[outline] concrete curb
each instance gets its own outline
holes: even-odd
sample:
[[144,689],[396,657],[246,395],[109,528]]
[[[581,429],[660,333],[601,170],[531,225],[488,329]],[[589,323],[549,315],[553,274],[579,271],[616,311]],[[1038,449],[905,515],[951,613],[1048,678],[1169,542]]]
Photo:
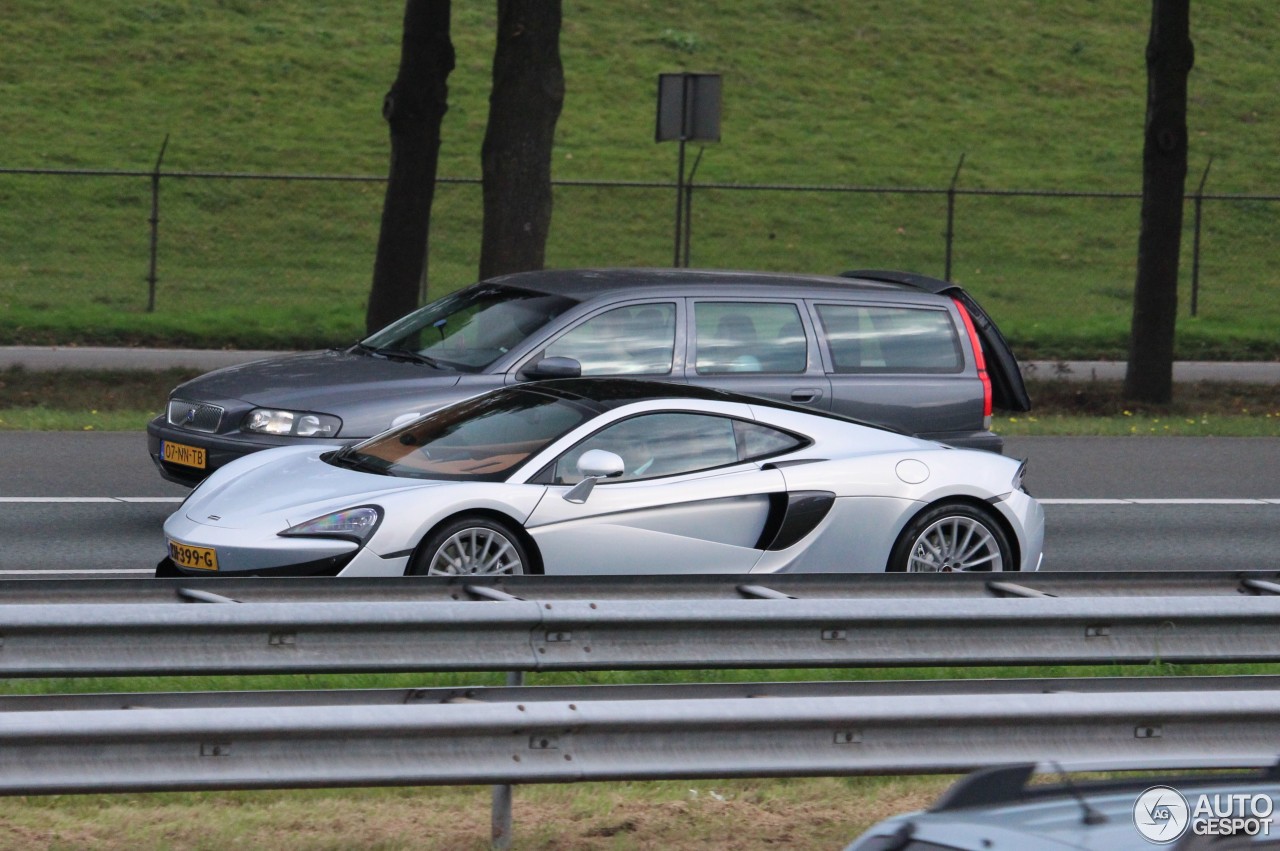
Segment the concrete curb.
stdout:
[[[281,355],[289,352],[258,350],[223,350],[86,347],[0,347],[0,369],[18,366],[33,371],[72,370],[157,370],[171,368],[185,368],[205,371]],[[1174,381],[1182,383],[1209,381],[1267,384],[1280,384],[1280,362],[1231,362],[1187,361],[1174,364]],[[1029,361],[1022,364],[1024,377],[1046,380],[1083,381],[1124,379],[1125,362],[1099,361]]]
[[31,371],[76,370],[160,370],[174,368],[210,370],[275,356],[287,353],[278,351],[122,348],[104,347],[0,347],[0,368],[19,366]]
[[[1192,383],[1205,381],[1268,384],[1280,384],[1280,362],[1240,362],[1184,361],[1174,363],[1173,378],[1176,383]],[[1123,361],[1029,361],[1021,364],[1024,377],[1029,379],[1079,381],[1106,380],[1124,380],[1127,364]]]

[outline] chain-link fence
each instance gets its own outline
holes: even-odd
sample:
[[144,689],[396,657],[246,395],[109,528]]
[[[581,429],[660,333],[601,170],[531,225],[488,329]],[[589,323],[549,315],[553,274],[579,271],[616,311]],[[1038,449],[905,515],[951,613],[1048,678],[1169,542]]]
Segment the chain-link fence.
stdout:
[[[381,177],[0,168],[0,342],[53,342],[70,327],[85,341],[172,339],[175,328],[185,329],[193,345],[305,345],[354,339],[362,331],[385,182]],[[1100,324],[1128,330],[1141,203],[1138,192],[1064,192],[975,189],[701,183],[686,189],[688,255],[691,266],[815,272],[862,268],[905,269],[962,281],[1020,340],[1036,335],[1036,319],[1072,312],[1081,330]],[[1206,195],[1202,189],[1187,198],[1180,314],[1215,322],[1260,326],[1264,335],[1280,326],[1280,276],[1270,261],[1280,224],[1280,195]],[[558,181],[555,186],[555,215],[547,255],[549,267],[672,265],[677,187],[673,183]],[[478,179],[441,179],[432,214],[428,278],[431,298],[472,281],[478,264],[482,196]]]

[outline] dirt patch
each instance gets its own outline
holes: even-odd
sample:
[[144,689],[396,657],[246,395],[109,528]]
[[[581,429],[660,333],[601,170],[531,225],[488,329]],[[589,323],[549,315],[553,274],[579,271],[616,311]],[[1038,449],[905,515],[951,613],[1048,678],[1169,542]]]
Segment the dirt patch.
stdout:
[[[489,849],[490,788],[380,789],[17,798],[0,800],[0,850],[93,848],[97,851],[146,851],[150,849],[263,849],[269,851]],[[575,851],[646,849],[741,851],[840,848],[870,824],[894,814],[927,806],[949,783],[952,778],[825,778],[776,780],[590,784],[516,787],[513,811],[515,848]]]
[[1098,381],[1034,380],[1027,384],[1033,404],[1033,415],[1044,416],[1057,414],[1085,416],[1120,416],[1125,414],[1161,416],[1194,416],[1206,413],[1218,415],[1244,415],[1280,411],[1280,397],[1275,386],[1259,384],[1204,382],[1183,383],[1176,385],[1172,403],[1161,405],[1128,402],[1124,398],[1122,383],[1117,381]]

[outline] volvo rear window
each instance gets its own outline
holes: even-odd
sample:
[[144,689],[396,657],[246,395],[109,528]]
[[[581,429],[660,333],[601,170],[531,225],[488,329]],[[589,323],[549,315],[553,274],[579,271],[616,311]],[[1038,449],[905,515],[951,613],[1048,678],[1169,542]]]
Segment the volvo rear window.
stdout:
[[817,310],[836,373],[955,373],[963,370],[963,357],[958,334],[950,314],[946,310],[889,306],[818,304]]

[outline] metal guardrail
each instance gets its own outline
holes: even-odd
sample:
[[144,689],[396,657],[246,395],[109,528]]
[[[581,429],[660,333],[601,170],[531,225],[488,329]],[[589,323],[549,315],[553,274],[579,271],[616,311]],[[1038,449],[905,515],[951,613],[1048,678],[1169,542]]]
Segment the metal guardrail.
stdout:
[[[451,586],[470,600],[346,600],[345,582],[328,580],[328,587],[343,601],[327,602],[323,593],[289,601],[231,603],[229,597],[179,582],[167,583],[172,602],[0,603],[0,677],[431,671],[532,671],[617,669],[926,666],[949,665],[1136,664],[1152,662],[1280,661],[1280,595],[1076,596],[961,597],[916,595],[857,597],[849,593],[858,583],[846,583],[846,597],[795,599],[773,588],[752,586],[750,599],[685,599],[517,597],[509,593],[517,584]],[[445,594],[444,583],[406,583],[402,590],[428,589]],[[518,584],[525,593],[554,590],[536,582]],[[930,586],[948,586],[950,577],[941,577]]]
[[469,691],[442,699],[436,691],[280,693],[132,695],[123,707],[99,708],[103,696],[87,697],[78,709],[54,708],[32,698],[26,711],[9,702],[0,716],[0,747],[5,755],[0,794],[22,794],[379,785],[436,785],[963,771],[1000,762],[1057,760],[1123,767],[1203,763],[1207,754],[1227,764],[1274,752],[1280,733],[1280,693],[1273,679],[1228,678],[1211,681],[1171,679],[1128,681],[1132,690],[1116,690],[1116,683],[1074,679],[1029,687],[1012,680],[1003,694],[961,683],[918,684],[901,692],[887,686],[879,693],[860,684],[773,684],[726,688],[651,686],[638,695],[616,687],[579,688],[570,699],[536,688]]
[[[1219,677],[717,684],[713,685],[430,689],[0,696],[0,794],[335,786],[553,782],[593,780],[961,771],[998,762],[1024,761],[1141,767],[1240,763],[1274,751],[1280,736],[1280,677]],[[0,677],[447,671],[563,671],[596,669],[798,667],[1280,661],[1280,583],[1276,571],[1232,572],[969,575],[522,577],[485,581],[415,578],[379,580],[213,579],[0,582]],[[510,789],[495,791],[494,838],[501,847],[510,837]]]
[[480,578],[395,577],[373,579],[190,577],[175,579],[0,579],[0,601],[7,603],[81,603],[210,601],[245,602],[435,601],[522,598],[579,600],[744,599],[780,595],[808,599],[891,597],[934,598],[1020,596],[1246,596],[1280,593],[1280,569],[1241,571],[1048,571],[1025,574],[956,573],[943,576],[903,573],[865,574],[831,573],[726,575],[706,574],[559,576],[531,576]]

